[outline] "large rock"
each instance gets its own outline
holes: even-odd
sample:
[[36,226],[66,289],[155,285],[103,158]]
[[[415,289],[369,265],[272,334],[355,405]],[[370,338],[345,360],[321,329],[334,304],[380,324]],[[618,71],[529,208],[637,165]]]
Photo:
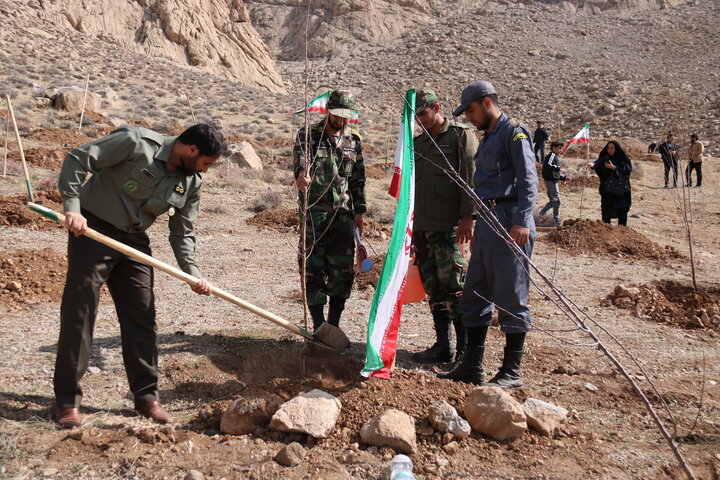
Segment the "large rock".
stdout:
[[451,433],[455,438],[462,439],[468,436],[471,432],[471,428],[468,422],[459,415],[453,406],[443,400],[435,403],[429,407],[428,416],[430,422],[434,429],[442,433]]
[[481,387],[471,391],[464,410],[465,416],[473,429],[477,432],[500,441],[519,438],[527,429],[526,416],[520,404],[509,394],[502,389],[493,387]]
[[281,405],[272,418],[270,424],[271,429],[287,432],[304,433],[317,438],[326,438],[334,427],[341,410],[341,401],[330,394],[315,388],[309,392],[299,395]]
[[280,397],[275,395],[268,398],[261,398],[247,399],[242,397],[235,400],[226,410],[221,418],[220,428],[222,432],[234,435],[241,435],[251,433],[258,427],[268,423],[282,401]]
[[[55,109],[64,110],[71,112],[79,112],[83,109],[84,89],[77,87],[59,90],[52,100],[52,104]],[[101,107],[101,99],[98,94],[88,91],[87,98],[85,105],[85,111],[94,112],[99,112]]]
[[539,433],[549,437],[554,437],[559,431],[560,426],[567,418],[568,412],[565,408],[533,398],[529,398],[523,403],[522,408],[526,416],[528,426]]
[[244,141],[237,144],[231,144],[229,148],[231,152],[231,161],[235,162],[241,167],[256,170],[263,170],[262,162],[252,146],[249,142]]
[[364,443],[377,446],[387,446],[404,453],[415,453],[417,450],[415,426],[414,419],[400,410],[390,409],[375,417],[369,422],[364,425],[361,430],[361,438]]
[[285,92],[284,85],[268,49],[252,25],[242,0],[99,0],[87,2],[79,2],[75,0],[55,0],[51,2],[41,2],[43,16],[56,24],[69,27],[89,36],[99,35],[128,50],[153,56],[171,59],[178,63],[202,68],[216,75],[247,85],[259,86],[275,92]]

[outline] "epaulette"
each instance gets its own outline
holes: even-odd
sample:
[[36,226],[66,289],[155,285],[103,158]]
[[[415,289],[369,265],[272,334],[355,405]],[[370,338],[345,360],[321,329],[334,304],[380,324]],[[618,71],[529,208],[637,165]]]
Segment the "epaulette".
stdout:
[[160,145],[162,145],[166,136],[164,135],[148,129],[142,128],[139,132],[141,139],[149,140]]
[[449,125],[451,127],[453,127],[465,130],[471,128],[470,126],[459,122],[453,121],[451,121]]
[[350,133],[352,136],[358,138],[356,139],[362,141],[362,138],[358,131],[353,129],[350,129]]

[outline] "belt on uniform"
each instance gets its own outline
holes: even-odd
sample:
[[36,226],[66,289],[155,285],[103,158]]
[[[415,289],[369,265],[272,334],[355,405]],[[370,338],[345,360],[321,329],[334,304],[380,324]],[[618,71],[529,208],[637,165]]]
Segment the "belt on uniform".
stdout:
[[500,198],[496,198],[482,199],[482,202],[486,205],[490,207],[494,207],[498,204],[511,201],[515,201],[518,199],[515,197],[504,197]]

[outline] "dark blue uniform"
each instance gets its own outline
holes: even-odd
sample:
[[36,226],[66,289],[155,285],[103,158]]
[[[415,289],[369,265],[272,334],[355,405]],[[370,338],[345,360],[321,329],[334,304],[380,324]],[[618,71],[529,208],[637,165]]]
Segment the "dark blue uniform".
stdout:
[[[474,181],[476,194],[488,203],[505,230],[509,232],[513,224],[530,228],[530,240],[519,248],[530,258],[536,233],[533,215],[537,196],[537,174],[532,142],[527,128],[511,120],[503,113],[492,130],[486,134],[481,141],[475,156],[476,171]],[[490,326],[494,305],[498,306],[501,331],[508,333],[522,333],[531,329],[531,316],[527,303],[529,288],[528,262],[517,257],[515,253],[484,219],[480,212],[475,230],[475,243],[470,262],[462,298],[463,324],[467,327]]]

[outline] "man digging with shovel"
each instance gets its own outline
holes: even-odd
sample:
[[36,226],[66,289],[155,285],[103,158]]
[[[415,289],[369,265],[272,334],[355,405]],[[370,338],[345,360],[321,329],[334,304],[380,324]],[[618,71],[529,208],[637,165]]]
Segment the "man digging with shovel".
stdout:
[[[66,429],[80,426],[79,408],[83,393],[79,383],[87,368],[101,285],[106,283],[113,299],[120,324],[123,358],[136,409],[142,415],[160,423],[169,423],[171,419],[158,400],[157,346],[152,268],[83,235],[90,228],[149,255],[149,238],[145,232],[163,212],[169,215],[170,242],[180,268],[190,275],[201,277],[194,258],[195,242],[192,223],[197,216],[202,176],[226,149],[222,134],[210,125],[198,123],[176,137],[163,135],[144,128],[121,128],[102,138],[70,151],[62,167],[59,180],[59,190],[63,198],[67,226],[70,231],[68,243],[68,270],[61,306],[61,323],[54,377],[58,424]],[[211,286],[202,278],[192,290],[208,296]],[[93,175],[85,182],[89,172]]]

